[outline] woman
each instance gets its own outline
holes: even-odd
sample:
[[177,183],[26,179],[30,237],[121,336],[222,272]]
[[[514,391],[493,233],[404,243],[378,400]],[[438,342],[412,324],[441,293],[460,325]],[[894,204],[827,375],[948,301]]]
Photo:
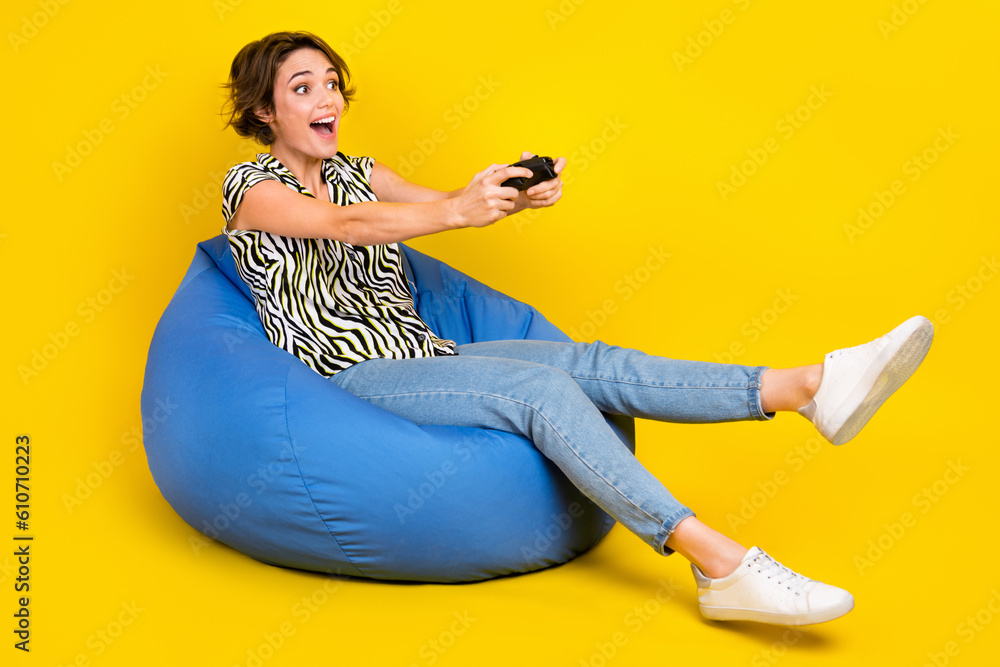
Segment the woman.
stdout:
[[[562,181],[558,176],[522,192],[500,185],[509,178],[532,175],[526,168],[494,164],[476,174],[465,187],[447,193],[415,184],[370,157],[349,157],[338,151],[339,125],[353,95],[347,65],[322,39],[305,32],[271,34],[244,47],[232,62],[229,83],[230,123],[238,133],[270,147],[270,151],[229,169],[224,184],[225,228],[240,274],[254,293],[256,308],[270,340],[343,388],[379,406],[421,424],[445,424],[500,429],[527,436],[589,497],[663,556],[678,551],[691,562],[703,615],[711,619],[803,624],[833,620],[854,608],[849,592],[800,576],[755,547],[748,549],[701,522],[640,464],[605,423],[600,411],[675,422],[712,422],[772,419],[777,411],[796,411],[810,419],[830,442],[840,445],[854,437],[887,398],[915,372],[930,346],[934,328],[918,315],[872,343],[828,353],[821,363],[784,369],[668,359],[605,344],[502,341],[460,345],[437,336],[417,315],[403,274],[397,242],[454,228],[487,226],[524,209],[552,206],[562,197]],[[567,164],[560,156],[553,167],[559,175]]]

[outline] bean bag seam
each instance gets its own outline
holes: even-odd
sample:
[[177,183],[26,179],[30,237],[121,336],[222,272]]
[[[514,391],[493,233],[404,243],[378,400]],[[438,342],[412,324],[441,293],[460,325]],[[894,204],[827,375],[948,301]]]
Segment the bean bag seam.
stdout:
[[286,431],[298,472],[304,488],[315,511],[317,516],[323,524],[328,533],[337,545],[350,565],[364,576],[368,576],[350,557],[339,541],[329,524],[324,518],[316,503],[302,470],[288,420],[288,382],[293,367],[290,363],[286,370],[286,376],[283,385],[284,398],[283,409]]
[[195,274],[191,275],[185,274],[182,278],[180,283],[174,293],[179,293],[188,288],[190,282],[192,282],[207,271],[215,270],[221,272],[215,265],[207,265]]

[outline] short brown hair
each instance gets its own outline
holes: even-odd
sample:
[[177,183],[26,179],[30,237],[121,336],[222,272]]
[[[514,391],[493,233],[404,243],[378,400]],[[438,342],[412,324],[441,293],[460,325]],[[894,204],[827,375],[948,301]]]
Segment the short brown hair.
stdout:
[[276,140],[272,129],[256,115],[255,110],[261,108],[273,111],[275,77],[280,66],[291,53],[302,48],[316,49],[324,54],[336,70],[339,78],[346,113],[356,89],[350,82],[350,72],[345,61],[321,38],[306,31],[285,32],[270,34],[243,47],[232,61],[228,83],[221,85],[228,90],[228,97],[222,115],[227,114],[225,107],[230,106],[229,119],[223,129],[231,125],[240,136],[252,138],[264,145],[270,145]]

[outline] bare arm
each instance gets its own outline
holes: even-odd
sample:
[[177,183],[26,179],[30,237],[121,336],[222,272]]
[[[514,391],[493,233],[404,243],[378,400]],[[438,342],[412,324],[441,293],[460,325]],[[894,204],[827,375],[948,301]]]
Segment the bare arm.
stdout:
[[448,193],[410,183],[386,167],[376,170],[373,166],[372,185],[377,197],[385,196],[399,201],[361,202],[343,207],[297,193],[278,181],[263,181],[249,188],[229,223],[229,229],[257,230],[290,237],[335,239],[354,245],[386,244],[462,227],[484,227],[505,217],[514,207],[518,192],[513,188],[499,186],[503,181],[514,176],[530,176],[530,170],[502,165],[493,165],[475,175],[465,188]]
[[411,203],[437,201],[454,197],[461,193],[464,188],[450,191],[443,191],[423,186],[408,180],[383,163],[377,161],[373,161],[370,183],[373,191],[380,202]]
[[[438,201],[459,196],[465,188],[449,191],[443,191],[430,188],[411,182],[384,164],[374,161],[370,182],[378,200],[384,202],[417,202]],[[516,197],[514,208],[507,212],[508,216],[527,208],[539,208],[552,205],[561,198],[562,179],[558,178],[538,184]],[[554,170],[557,175],[561,173],[566,164],[566,157],[560,157],[555,161]],[[529,158],[534,154],[526,150],[521,156],[522,160]]]

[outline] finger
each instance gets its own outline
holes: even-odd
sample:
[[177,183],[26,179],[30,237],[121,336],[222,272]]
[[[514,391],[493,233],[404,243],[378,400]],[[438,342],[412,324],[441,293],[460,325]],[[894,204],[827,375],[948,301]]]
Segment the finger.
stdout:
[[517,167],[502,165],[495,165],[496,169],[486,177],[486,181],[491,184],[498,185],[510,178],[517,177],[523,177],[528,178],[532,176],[531,170],[523,167]]
[[510,208],[509,203],[505,200],[498,198],[491,198],[485,202],[488,210],[487,214],[491,220],[495,220],[501,218],[506,214],[504,210]]
[[549,206],[553,204],[561,198],[562,190],[561,187],[553,192],[547,193],[543,196],[529,197],[530,202],[534,205],[541,206]]
[[525,160],[533,156],[535,154],[529,151],[523,151],[520,158],[521,161]]
[[491,164],[483,173],[483,182],[490,184],[494,184],[499,183],[497,173],[503,169],[505,165]]
[[516,188],[512,186],[508,186],[504,187],[499,187],[499,197],[506,201],[514,201],[518,196],[520,191]]
[[482,172],[483,180],[492,181],[495,174],[506,167],[506,165],[493,163]]
[[556,161],[553,168],[556,173],[560,174],[565,167],[567,163],[566,157],[559,157]]
[[558,177],[537,184],[533,186],[526,191],[527,195],[532,198],[545,195],[550,191],[554,190],[561,187],[562,181]]
[[492,164],[477,174],[474,180],[486,186],[497,184],[496,174],[498,170],[502,169],[504,165]]
[[500,216],[501,217],[514,207],[515,203],[511,200],[500,198],[494,198],[489,201],[489,207],[492,217]]

